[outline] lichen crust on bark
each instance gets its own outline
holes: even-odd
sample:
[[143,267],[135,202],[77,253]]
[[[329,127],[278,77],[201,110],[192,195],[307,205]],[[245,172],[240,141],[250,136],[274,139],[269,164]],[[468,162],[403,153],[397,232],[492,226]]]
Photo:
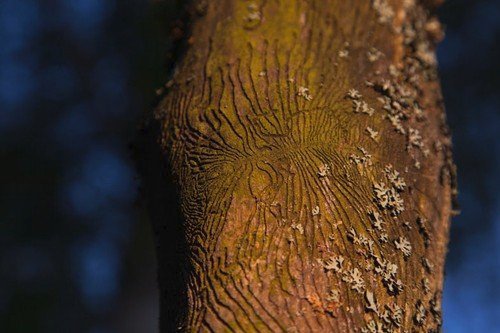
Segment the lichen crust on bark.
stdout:
[[268,1],[223,0],[197,3],[198,17],[194,20],[187,53],[179,64],[155,115],[161,126],[161,143],[179,186],[191,267],[187,280],[188,312],[179,322],[180,330],[206,332],[436,332],[441,326],[440,301],[452,198],[455,194],[454,169],[436,69],[434,47],[440,34],[439,23],[419,1],[318,0]]

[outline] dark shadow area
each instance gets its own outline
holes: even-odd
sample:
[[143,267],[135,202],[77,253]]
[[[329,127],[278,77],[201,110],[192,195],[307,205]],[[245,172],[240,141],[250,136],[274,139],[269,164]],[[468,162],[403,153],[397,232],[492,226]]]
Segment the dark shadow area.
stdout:
[[[188,253],[189,254],[180,202],[180,195],[170,171],[169,163],[167,157],[160,147],[160,125],[154,118],[152,112],[159,103],[163,95],[168,92],[168,86],[166,82],[156,92],[157,96],[150,110],[145,110],[140,128],[132,146],[133,153],[141,181],[141,191],[140,196],[147,207],[149,219],[153,229],[156,247],[157,269],[157,287],[159,287],[159,297],[160,315],[159,326],[160,332],[171,332],[178,331],[186,315],[187,303],[187,277],[191,268]],[[177,1],[177,16],[171,23],[168,38],[172,41],[166,66],[167,79],[171,76],[175,69],[176,62],[182,58],[187,48],[191,15],[190,1],[186,0],[182,2]]]
[[186,286],[186,278],[190,268],[182,214],[180,208],[179,195],[169,172],[168,164],[158,144],[159,130],[158,124],[153,121],[147,121],[140,133],[135,145],[135,157],[143,183],[143,195],[146,201],[155,236],[156,250],[158,269],[158,280],[160,288],[160,315],[162,320],[160,324],[161,332],[174,332],[179,325],[179,320],[184,317],[187,303]]

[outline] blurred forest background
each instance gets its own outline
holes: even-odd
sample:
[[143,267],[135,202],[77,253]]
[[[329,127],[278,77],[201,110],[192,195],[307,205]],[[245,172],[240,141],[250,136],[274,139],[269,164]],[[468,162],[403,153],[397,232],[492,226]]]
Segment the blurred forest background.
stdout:
[[[157,332],[158,298],[156,289],[154,245],[146,214],[138,198],[138,181],[129,148],[142,112],[152,108],[156,101],[155,90],[167,81],[168,66],[172,59],[174,28],[182,10],[183,0],[1,0],[0,5],[0,332],[78,332],[101,333],[126,332]],[[448,0],[439,12],[446,29],[446,38],[437,51],[449,122],[454,134],[455,158],[458,165],[461,214],[453,220],[443,303],[445,332],[495,332],[500,326],[500,200],[498,193],[500,185],[500,0]]]

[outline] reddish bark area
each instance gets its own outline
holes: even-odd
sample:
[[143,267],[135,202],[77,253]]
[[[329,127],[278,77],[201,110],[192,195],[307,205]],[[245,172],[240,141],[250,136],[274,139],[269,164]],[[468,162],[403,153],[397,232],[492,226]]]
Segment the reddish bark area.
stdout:
[[[346,332],[435,332],[441,325],[440,304],[444,261],[454,185],[454,171],[436,69],[434,45],[442,36],[438,21],[428,13],[428,7],[416,1],[339,1],[253,1],[227,0],[218,2],[198,2],[188,51],[178,66],[164,98],[154,115],[161,128],[161,145],[179,187],[187,255],[185,313],[176,326],[185,331]],[[166,288],[169,278],[160,278],[160,286]],[[158,231],[166,223],[157,215]],[[160,267],[164,255],[160,238]]]

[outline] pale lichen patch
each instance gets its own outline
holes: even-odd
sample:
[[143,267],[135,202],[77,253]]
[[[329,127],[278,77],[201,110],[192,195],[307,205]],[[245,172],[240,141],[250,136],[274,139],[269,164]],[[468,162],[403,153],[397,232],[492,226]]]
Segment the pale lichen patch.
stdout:
[[349,55],[349,51],[347,50],[340,50],[338,54],[340,58],[347,58]]
[[393,187],[397,189],[398,191],[402,191],[406,188],[406,184],[403,178],[401,177],[399,172],[395,170],[391,164],[388,164],[384,169],[387,178]]
[[[394,303],[393,302],[392,306],[386,305],[385,306],[384,312],[382,313],[380,317],[386,325],[390,328],[394,327],[398,328],[401,327],[403,320],[403,311],[401,307]],[[387,332],[391,332],[389,329]]]
[[380,23],[384,24],[387,23],[391,23],[395,15],[393,8],[390,5],[386,0],[373,0],[372,3],[373,8],[377,11],[379,24]]
[[358,100],[362,98],[362,96],[358,90],[354,89],[350,89],[347,94],[346,96],[351,99],[356,100]]
[[332,224],[330,225],[335,229],[336,229],[341,225],[343,224],[343,221],[339,220],[335,222],[330,223]]
[[424,145],[422,139],[422,137],[419,131],[419,130],[413,128],[409,128],[408,132],[408,136],[407,138],[408,142],[407,147],[408,150],[412,147],[422,148]]
[[340,256],[333,256],[325,260],[321,263],[324,269],[328,271],[328,270],[332,270],[338,273],[344,272],[343,271],[343,267],[344,259],[343,257],[339,255]]
[[427,247],[430,245],[431,239],[430,233],[429,233],[425,224],[427,223],[426,219],[420,216],[418,216],[416,221],[419,229],[419,231],[423,238],[425,247]]
[[388,242],[389,240],[389,238],[387,233],[381,233],[379,237],[379,242],[383,244]]
[[353,268],[353,269],[345,273],[342,278],[342,281],[349,283],[351,287],[351,289],[357,291],[358,293],[362,293],[365,286],[365,283],[361,272],[358,268]]
[[253,2],[250,2],[247,6],[247,13],[245,17],[244,18],[244,27],[247,29],[252,29],[259,25],[261,23],[262,19],[262,13],[259,8],[258,5]]
[[374,62],[378,61],[383,55],[383,53],[374,47],[372,47],[368,50],[367,55],[367,57],[369,61],[373,63]]
[[369,209],[368,212],[372,225],[375,229],[381,231],[384,229],[383,226],[385,223],[382,219],[380,214],[376,211],[372,209]]
[[338,54],[339,58],[345,58],[349,57],[349,48],[350,44],[349,42],[345,42],[343,48],[344,49],[339,50]]
[[365,296],[366,305],[365,307],[367,311],[371,311],[378,315],[379,314],[377,302],[376,301],[373,292],[367,290],[366,289],[364,297]]
[[397,279],[397,274],[398,266],[384,259],[379,258],[375,256],[375,272],[382,277],[382,281],[385,286],[390,294],[396,294],[400,293],[403,289],[403,285],[401,280]]
[[393,216],[397,216],[404,211],[404,205],[403,200],[398,193],[395,188],[391,187],[390,188],[385,185],[382,181],[381,183],[376,183],[373,185],[373,189],[375,197],[375,201],[381,208],[389,210]]
[[348,157],[353,163],[360,165],[367,166],[371,166],[372,164],[372,156],[362,147],[358,147],[358,150],[363,154],[361,155],[352,154]]
[[378,138],[379,132],[375,130],[368,126],[365,130],[367,132],[371,139],[373,139],[376,143],[378,140]]
[[421,263],[422,261],[422,266],[424,267],[428,274],[432,274],[434,269],[434,266],[427,258],[423,257],[422,258]]
[[437,64],[437,59],[435,53],[435,52],[430,49],[430,45],[427,41],[424,41],[417,43],[416,50],[416,54],[417,58],[418,58],[427,65],[430,66],[436,66]]
[[442,325],[442,313],[441,298],[440,293],[436,292],[433,297],[429,302],[430,307],[430,311],[435,319],[438,325]]
[[347,92],[346,97],[352,100],[354,113],[362,113],[371,116],[374,114],[374,109],[369,106],[366,102],[362,100],[362,96],[358,90],[356,89],[351,89]]
[[291,226],[291,227],[293,230],[297,230],[301,235],[304,234],[304,229],[302,225],[303,224],[297,223],[293,223]]
[[309,88],[308,88],[301,86],[298,89],[297,95],[300,97],[303,97],[305,100],[310,101],[314,98],[312,96],[310,93]]
[[386,117],[388,118],[391,123],[397,133],[402,134],[406,134],[406,131],[403,126],[401,122],[401,116],[397,115],[387,115]]
[[422,108],[421,108],[416,102],[413,107],[413,112],[415,115],[417,120],[420,121],[424,120],[425,118],[425,114]]
[[347,233],[347,238],[355,244],[357,245],[361,244],[361,241],[356,232],[354,228],[350,228]]
[[354,113],[362,113],[371,116],[373,115],[375,110],[371,107],[364,101],[358,100],[353,100],[353,109]]
[[404,237],[400,237],[394,241],[395,246],[397,250],[401,251],[406,258],[407,258],[411,255],[412,251],[412,247],[410,242]]
[[419,326],[423,326],[425,322],[427,313],[427,310],[426,310],[424,305],[423,304],[420,300],[418,300],[415,307],[416,307],[416,311],[414,315],[414,322]]
[[424,277],[421,282],[422,286],[423,289],[425,294],[428,294],[429,293],[431,289],[430,290],[429,279],[426,277]]
[[330,171],[330,167],[326,164],[324,164],[319,167],[319,171],[317,173],[318,176],[321,177],[325,177],[327,176],[329,171]]

